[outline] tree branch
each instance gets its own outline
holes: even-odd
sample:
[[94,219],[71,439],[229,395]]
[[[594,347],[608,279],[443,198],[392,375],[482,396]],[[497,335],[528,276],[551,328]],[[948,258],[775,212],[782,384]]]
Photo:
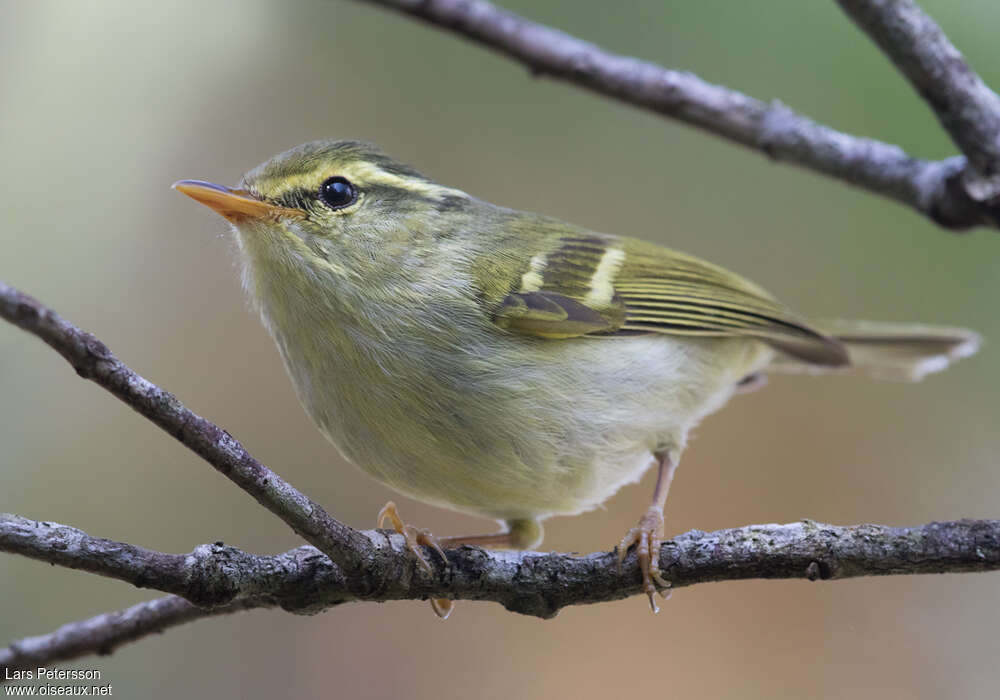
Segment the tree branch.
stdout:
[[[172,595],[66,625],[49,634],[15,641],[0,652],[0,667],[18,670],[93,653],[107,654],[120,645],[195,619],[263,607],[307,614],[352,601],[448,598],[498,602],[511,611],[548,618],[565,606],[603,602],[641,593],[640,574],[634,552],[619,570],[615,553],[601,552],[583,556],[554,553],[488,551],[468,546],[447,551],[448,564],[425,573],[416,563],[401,536],[380,531],[359,532],[338,521],[247,453],[239,442],[127,367],[91,334],[81,331],[35,300],[0,282],[0,316],[43,340],[63,356],[81,376],[96,382],[183,443],[282,519],[311,544],[276,555],[255,555],[223,544],[201,545],[186,555],[170,554],[91,536],[74,528],[0,513],[0,550],[129,582]],[[1000,226],[1000,99],[969,67],[933,21],[911,0],[837,0],[840,5],[881,47],[924,97],[966,156],[931,162],[911,158],[897,146],[845,134],[806,118],[777,102],[768,104],[694,76],[616,54],[495,7],[484,0],[369,0],[447,28],[523,62],[531,69],[684,122],[765,153],[903,202],[947,227]],[[710,533],[692,531],[662,544],[659,567],[676,588],[704,582],[756,578],[838,579],[876,575],[990,571],[1000,569],[1000,520],[964,520],[903,528],[868,525],[841,527],[806,521],[785,525],[756,525]]]
[[[942,226],[957,230],[982,225],[1000,227],[1000,203],[965,188],[967,163],[962,156],[934,162],[912,158],[897,146],[846,134],[813,121],[774,101],[769,104],[727,88],[709,83],[690,73],[672,70],[635,58],[616,54],[562,32],[528,20],[482,0],[364,0],[411,15],[493,49],[526,65],[535,74],[549,75],[633,105],[661,114],[762,152],[775,159],[813,170],[909,205]],[[841,0],[841,5],[865,6],[878,0]],[[954,128],[966,129],[976,113],[970,112]],[[901,3],[883,1],[887,13]],[[991,113],[993,123],[1000,119],[1000,107]],[[958,143],[981,140],[971,136]]]
[[[179,594],[198,607],[172,596],[67,625],[50,634],[14,642],[0,654],[0,667],[23,668],[93,653],[107,654],[116,646],[168,627],[208,616],[261,607],[279,607],[298,614],[312,614],[343,603],[360,600],[379,601],[436,597],[497,602],[512,611],[549,619],[565,606],[606,602],[641,593],[641,580],[634,552],[619,572],[615,553],[600,552],[582,556],[557,553],[490,551],[468,546],[447,551],[449,565],[427,575],[407,553],[403,536],[378,532],[365,533],[384,542],[390,565],[380,586],[359,597],[338,567],[316,549],[307,545],[273,556],[254,555],[220,544],[198,546],[190,555],[166,554],[90,536],[75,528],[0,514],[0,550],[127,581],[134,585]],[[1000,520],[965,520],[902,528],[867,525],[843,527],[805,521],[784,525],[755,525],[709,533],[690,531],[662,544],[659,566],[676,589],[700,583],[753,578],[827,580],[894,574],[978,572],[1000,569]]]
[[[352,587],[335,564],[316,548],[306,545],[275,556],[254,555],[220,543],[200,545],[188,554],[170,554],[92,536],[78,529],[56,523],[37,521],[11,514],[0,513],[0,551],[20,554],[30,558],[127,582],[134,586],[177,595],[202,608],[225,607],[242,600],[264,600],[293,612],[310,613],[354,598]],[[404,553],[382,544],[391,555],[405,559]],[[372,532],[372,536],[385,542],[385,537]]]
[[[74,528],[7,515],[0,517],[0,549],[182,596],[201,610],[229,612],[250,607],[279,606],[291,612],[310,613],[353,600],[377,601],[444,597],[498,602],[514,612],[551,618],[564,606],[613,600],[640,593],[640,577],[634,552],[619,572],[613,552],[578,556],[524,552],[489,552],[469,546],[447,551],[448,564],[426,573],[408,552],[403,536],[377,531],[359,532],[337,522],[254,459],[230,435],[184,408],[177,399],[134,373],[93,336],[80,330],[31,298],[0,282],[0,316],[43,339],[71,362],[81,375],[97,382],[200,454],[308,538],[329,548],[335,557],[307,545],[273,556],[253,555],[220,543],[200,546],[188,555],[173,555],[90,536]],[[676,588],[702,582],[750,578],[789,578],[830,579],[882,574],[981,571],[1000,569],[1000,521],[963,521],[900,529],[869,525],[845,528],[805,522],[788,525],[759,525],[712,533],[690,532],[662,545],[660,566]],[[5,658],[28,658],[25,648],[53,654],[52,659],[104,650],[160,627],[203,617],[178,602],[155,602],[62,628],[51,636],[12,646]],[[317,513],[337,527],[331,534],[312,534],[325,523]]]
[[836,0],[846,13],[868,34],[906,77],[935,112],[944,128],[973,165],[965,173],[967,190],[980,201],[995,200],[1000,194],[1000,97],[975,73],[933,20],[912,0]]
[[[227,432],[189,410],[175,397],[137,374],[123,363],[96,337],[77,328],[34,299],[0,281],[0,317],[39,337],[67,360],[81,377],[94,381],[181,442],[288,524],[299,535],[325,553],[346,571],[362,574],[368,570],[373,546],[363,535],[333,518],[322,508],[251,456],[240,443]],[[368,577],[360,575],[353,578],[361,585]]]
[[[177,596],[168,596],[132,606],[123,610],[102,614],[88,619],[69,623],[48,634],[16,640],[0,652],[0,670],[9,671],[35,668],[94,654],[109,655],[119,646],[188,622],[207,617],[233,613],[256,607],[251,601],[242,601],[229,606],[210,609],[199,608]],[[10,674],[5,672],[0,678],[0,684]]]

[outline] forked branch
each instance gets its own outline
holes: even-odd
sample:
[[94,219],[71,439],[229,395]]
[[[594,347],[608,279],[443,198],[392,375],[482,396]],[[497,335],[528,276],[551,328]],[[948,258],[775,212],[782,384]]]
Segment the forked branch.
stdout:
[[[273,556],[254,555],[222,544],[202,545],[187,555],[161,553],[94,537],[71,527],[0,514],[0,550],[121,580],[141,587],[175,594],[64,626],[52,633],[15,642],[0,652],[0,668],[26,668],[94,653],[107,653],[119,645],[178,624],[247,609],[279,607],[293,613],[310,614],[347,602],[422,599],[433,597],[496,602],[515,612],[549,618],[565,606],[606,602],[641,593],[641,581],[634,553],[619,572],[613,552],[599,552],[584,556],[555,553],[492,551],[467,546],[447,551],[449,563],[428,576],[407,553],[403,537],[383,531],[363,533],[381,544],[377,556],[382,575],[376,585],[359,586],[317,549],[307,545]],[[842,527],[805,521],[783,525],[756,525],[708,533],[693,530],[662,544],[659,564],[675,589],[700,583],[754,578],[832,580],[875,575],[972,572],[1000,570],[1000,520],[969,520],[900,528],[869,525]]]
[[914,158],[895,145],[847,134],[816,122],[775,101],[764,102],[731,89],[705,81],[691,73],[669,69],[650,62],[612,52],[555,29],[533,22],[483,0],[364,0],[412,16],[486,46],[526,65],[534,75],[547,75],[682,122],[759,151],[779,161],[795,164],[904,203],[947,228],[958,230],[976,226],[1000,227],[1000,182],[992,178],[1000,169],[1000,100],[969,67],[933,21],[911,0],[839,0],[840,4],[882,46],[933,107],[965,155],[934,162]]
[[[246,452],[238,441],[126,366],[102,343],[30,297],[0,282],[0,316],[46,342],[64,357],[80,375],[99,384],[190,448],[288,524],[310,544],[273,556],[256,555],[220,544],[199,546],[188,555],[175,555],[94,537],[70,527],[0,514],[0,550],[121,580],[171,595],[67,625],[49,634],[17,641],[0,651],[0,668],[26,668],[110,650],[156,631],[201,618],[260,607],[279,607],[294,613],[313,613],[342,603],[443,597],[496,602],[521,613],[550,618],[567,605],[603,602],[640,593],[640,577],[634,554],[619,571],[614,553],[600,552],[584,556],[550,553],[487,551],[469,546],[448,551],[448,564],[426,574],[407,552],[402,537],[382,531],[357,531],[338,521]],[[495,7],[484,0],[366,0],[408,13],[494,48],[528,65],[533,72],[548,74],[687,123],[768,154],[898,200],[952,229],[1000,224],[1000,98],[979,79],[933,21],[911,0],[837,0],[925,97],[964,155],[936,162],[913,159],[896,146],[845,134],[810,120],[776,102],[768,104],[685,73],[613,53]],[[1000,520],[965,520],[903,528],[868,525],[840,527],[806,521],[785,525],[759,525],[708,533],[692,531],[663,544],[660,567],[676,588],[703,582],[753,578],[837,579],[874,575],[994,571],[1000,567]]]

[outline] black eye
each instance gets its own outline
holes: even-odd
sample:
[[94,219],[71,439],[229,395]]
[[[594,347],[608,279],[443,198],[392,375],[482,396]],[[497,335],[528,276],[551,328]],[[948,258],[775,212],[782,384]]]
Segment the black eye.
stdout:
[[335,210],[343,208],[352,204],[357,200],[357,189],[346,178],[339,176],[335,176],[324,181],[319,188],[319,197],[326,205]]

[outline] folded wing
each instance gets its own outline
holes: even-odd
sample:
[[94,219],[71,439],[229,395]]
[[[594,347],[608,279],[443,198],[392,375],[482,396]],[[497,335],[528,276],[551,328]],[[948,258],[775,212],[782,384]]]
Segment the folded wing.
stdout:
[[551,240],[546,250],[528,261],[519,279],[515,278],[493,315],[495,324],[509,331],[541,338],[560,339],[591,336],[618,337],[640,333],[691,336],[747,336],[756,338],[802,361],[823,366],[841,366],[849,362],[846,350],[838,340],[811,326],[759,287],[719,267],[693,257],[641,241],[608,236],[563,234]]

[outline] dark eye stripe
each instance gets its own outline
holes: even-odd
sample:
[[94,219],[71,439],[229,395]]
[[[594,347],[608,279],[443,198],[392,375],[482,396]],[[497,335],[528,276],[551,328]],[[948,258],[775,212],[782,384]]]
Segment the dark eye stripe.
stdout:
[[315,202],[316,196],[314,192],[303,188],[295,188],[284,192],[281,196],[274,199],[273,202],[281,206],[303,210],[309,210]]
[[[372,201],[388,202],[397,208],[411,210],[426,207],[434,207],[437,211],[438,205],[444,204],[446,208],[456,209],[466,206],[470,200],[464,197],[451,197],[441,200],[411,191],[405,188],[382,184],[375,185],[359,183],[355,186],[359,192],[363,192],[366,198]],[[277,205],[308,211],[318,208],[322,209],[326,208],[320,201],[318,194],[319,186],[312,188],[298,187],[287,190],[277,197],[268,200]]]

